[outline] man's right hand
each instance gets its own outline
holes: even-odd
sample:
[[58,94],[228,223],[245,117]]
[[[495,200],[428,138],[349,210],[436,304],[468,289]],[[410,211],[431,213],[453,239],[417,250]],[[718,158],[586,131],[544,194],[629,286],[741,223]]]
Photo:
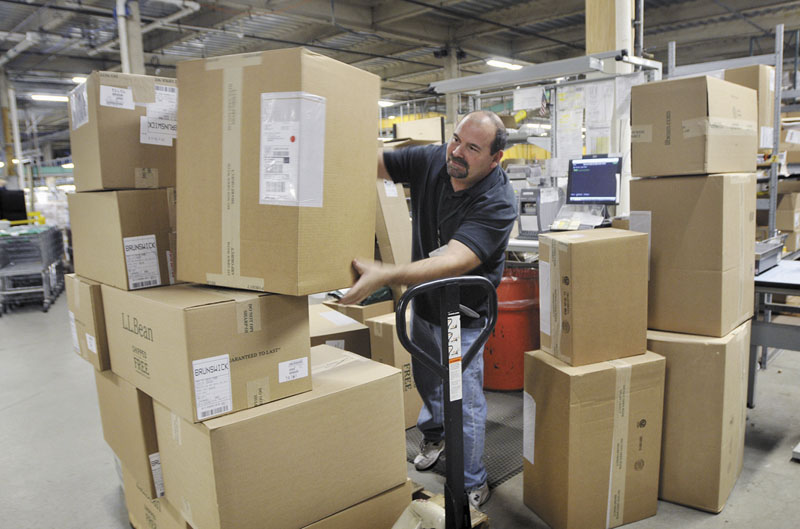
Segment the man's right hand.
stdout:
[[364,260],[354,259],[352,265],[360,277],[344,296],[340,299],[339,303],[344,304],[351,304],[358,303],[375,291],[381,287],[389,283],[389,279],[388,268],[380,262]]

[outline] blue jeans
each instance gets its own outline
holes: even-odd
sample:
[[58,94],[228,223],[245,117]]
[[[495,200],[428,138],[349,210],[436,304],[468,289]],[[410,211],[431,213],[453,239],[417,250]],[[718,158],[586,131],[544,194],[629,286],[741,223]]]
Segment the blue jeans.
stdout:
[[[481,347],[467,369],[463,372],[462,383],[462,397],[465,485],[467,490],[475,488],[487,482],[488,476],[482,460],[485,441],[485,429],[487,414],[487,405],[483,390],[484,365],[483,360],[483,347]],[[437,442],[444,438],[443,387],[443,380],[412,356],[412,365],[415,382],[424,404],[420,412],[417,425],[426,440]],[[441,356],[441,327],[430,323],[412,314],[410,337],[413,342],[436,359]],[[462,355],[467,352],[480,333],[481,329],[461,328]]]

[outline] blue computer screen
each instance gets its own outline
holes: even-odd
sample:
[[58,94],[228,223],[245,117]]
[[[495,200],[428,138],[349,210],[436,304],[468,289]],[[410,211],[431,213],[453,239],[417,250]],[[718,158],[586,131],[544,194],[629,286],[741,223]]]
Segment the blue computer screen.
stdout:
[[619,200],[619,178],[621,163],[620,157],[598,157],[596,158],[570,160],[568,179],[568,192],[567,203],[574,204],[617,204]]

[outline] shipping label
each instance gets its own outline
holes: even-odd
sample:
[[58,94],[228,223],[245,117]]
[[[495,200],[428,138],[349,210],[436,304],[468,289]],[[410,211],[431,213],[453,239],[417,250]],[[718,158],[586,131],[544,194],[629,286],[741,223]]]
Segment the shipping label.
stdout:
[[536,403],[533,397],[527,391],[523,391],[523,457],[534,465],[535,432],[536,410]]
[[96,340],[94,336],[88,333],[85,333],[85,336],[87,344],[88,349],[95,354],[97,354],[98,353]]
[[150,466],[156,492],[156,497],[160,498],[164,496],[165,492],[163,476],[160,459],[160,452],[156,452],[149,455]]
[[100,105],[103,106],[123,109],[134,110],[135,106],[132,89],[105,85],[100,85]]
[[345,326],[349,325],[358,324],[358,322],[346,315],[335,310],[323,312],[322,311],[321,316],[332,323],[337,326]]
[[230,365],[230,359],[228,354],[193,361],[192,366],[194,382],[197,413],[197,419],[202,420],[233,411]]
[[302,357],[300,358],[279,363],[279,383],[282,383],[297,380],[308,376],[309,370],[308,361],[308,357]]
[[551,310],[550,285],[550,262],[539,261],[539,280],[540,284],[539,288],[540,296],[540,328],[541,332],[549,336],[551,334],[550,327]]
[[141,236],[123,238],[123,240],[129,286],[130,290],[162,285],[155,234]]
[[398,197],[397,187],[395,183],[389,180],[384,179],[385,193],[388,198],[393,198]]
[[70,109],[72,121],[72,129],[75,130],[88,122],[88,115],[89,111],[88,104],[86,83],[84,82],[73,90],[70,94]]
[[69,319],[71,334],[72,335],[73,347],[76,352],[80,354],[80,348],[78,336],[75,319],[74,313],[71,311],[69,311]]
[[339,339],[337,340],[327,340],[326,339],[325,344],[338,349],[345,350],[345,340],[343,339]]
[[177,122],[142,116],[140,118],[140,143],[172,147],[173,143],[173,139],[177,137]]

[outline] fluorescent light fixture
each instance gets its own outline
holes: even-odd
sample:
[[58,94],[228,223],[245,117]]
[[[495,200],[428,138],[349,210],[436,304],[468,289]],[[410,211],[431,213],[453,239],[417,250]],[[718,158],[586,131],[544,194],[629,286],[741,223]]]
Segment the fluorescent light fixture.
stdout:
[[68,96],[64,96],[45,94],[33,94],[29,97],[36,101],[61,102],[68,102],[69,100]]
[[12,161],[13,164],[18,164],[19,162],[19,160],[15,158],[13,158]]
[[396,102],[385,100],[379,100],[378,103],[380,107],[389,107],[394,105],[395,103]]
[[392,115],[388,116],[388,119],[395,119],[396,117],[395,115]]
[[0,168],[1,168],[5,167],[5,163],[2,161],[0,161]]
[[73,169],[74,167],[74,163],[69,162],[71,163],[66,163],[61,165],[62,168],[67,169]]
[[87,77],[83,76],[74,76],[72,79],[73,82],[77,84],[81,84],[87,81]]
[[523,65],[515,64],[506,61],[495,59],[490,59],[486,61],[487,65],[499,68],[502,68],[510,70],[520,70]]

